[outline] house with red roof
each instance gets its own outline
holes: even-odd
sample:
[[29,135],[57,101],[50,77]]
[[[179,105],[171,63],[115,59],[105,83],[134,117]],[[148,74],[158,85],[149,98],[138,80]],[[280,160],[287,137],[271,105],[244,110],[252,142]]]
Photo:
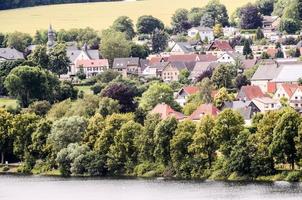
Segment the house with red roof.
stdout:
[[211,54],[215,56],[221,57],[225,52],[233,52],[234,50],[231,46],[228,41],[222,40],[216,40],[212,42],[208,48],[206,52],[206,54]]
[[182,120],[186,118],[185,117],[182,113],[176,111],[168,105],[164,103],[160,103],[162,104],[157,104],[150,112],[150,114],[159,114],[162,120],[164,120],[170,117],[174,117],[178,120]]
[[170,55],[167,60],[169,62],[194,62],[199,61],[199,55],[197,54],[183,54],[179,55]]
[[182,88],[181,88],[177,94],[176,93],[175,100],[179,105],[184,106],[186,104],[187,100],[190,95],[193,95],[199,92],[201,90],[198,87],[194,86],[186,86]]
[[247,85],[249,86],[245,86],[241,87],[240,91],[238,92],[237,99],[239,100],[250,101],[254,99],[255,98],[260,98],[265,96],[265,94],[264,94],[259,86],[253,86]]
[[109,69],[109,63],[107,59],[97,59],[95,60],[77,60],[75,64],[76,68],[76,73],[80,71],[81,69],[85,73],[88,78],[96,75],[103,72],[108,69]]
[[217,116],[219,113],[220,112],[218,108],[217,108],[212,104],[203,104],[199,106],[189,117],[192,121],[198,121],[205,115]]
[[282,98],[287,99],[288,102],[290,106],[299,111],[302,110],[302,86],[297,85],[299,84],[295,84],[283,83],[285,84],[281,84],[274,95],[273,98],[279,100]]

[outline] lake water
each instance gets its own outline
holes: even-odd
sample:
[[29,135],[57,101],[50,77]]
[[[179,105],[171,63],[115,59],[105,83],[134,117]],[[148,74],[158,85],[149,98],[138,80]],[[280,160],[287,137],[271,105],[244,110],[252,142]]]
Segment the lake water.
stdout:
[[128,179],[117,180],[115,179],[98,179],[62,178],[46,177],[24,176],[5,176],[0,176],[0,200],[90,200],[213,200],[256,200],[260,199],[269,200],[283,200],[296,199],[302,200],[302,184],[298,183],[277,182],[273,183],[245,183],[206,181],[207,182],[185,181],[146,180]]

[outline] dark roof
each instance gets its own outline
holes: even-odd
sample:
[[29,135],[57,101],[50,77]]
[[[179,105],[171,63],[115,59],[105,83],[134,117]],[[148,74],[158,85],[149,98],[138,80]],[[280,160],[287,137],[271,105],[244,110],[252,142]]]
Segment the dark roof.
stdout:
[[193,52],[193,48],[190,43],[186,42],[179,42],[175,44],[178,45],[184,53],[189,53]]
[[93,60],[100,59],[99,51],[97,50],[87,50],[87,51],[80,49],[82,50],[77,49],[69,48],[71,49],[67,49],[67,55],[69,59],[72,63],[74,63],[77,57],[83,52],[91,59]]
[[187,69],[185,62],[170,62],[170,65],[175,68],[176,68],[180,71],[184,69]]
[[216,40],[212,42],[208,49],[209,51],[213,50],[228,51],[233,51],[233,49],[230,45],[228,41],[220,40]]
[[127,68],[129,66],[138,66],[140,65],[139,58],[137,57],[132,57],[128,58],[115,58],[113,63],[113,67],[111,68],[115,69],[122,68],[120,69]]

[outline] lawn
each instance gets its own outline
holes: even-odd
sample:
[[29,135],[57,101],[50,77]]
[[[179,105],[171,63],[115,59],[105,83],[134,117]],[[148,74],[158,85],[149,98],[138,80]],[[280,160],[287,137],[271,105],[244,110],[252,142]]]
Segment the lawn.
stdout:
[[5,107],[11,106],[15,108],[17,105],[17,100],[8,98],[0,98],[0,107],[6,106]]
[[76,87],[79,91],[83,91],[85,95],[86,94],[92,94],[92,91],[90,90],[91,86],[76,86]]
[[[98,30],[102,30],[110,26],[115,19],[119,16],[125,15],[131,17],[135,22],[139,16],[149,14],[159,18],[167,25],[169,25],[171,16],[177,8],[185,8],[189,9],[193,7],[202,7],[210,0],[144,0],[142,1],[107,2],[91,3],[71,4],[44,6],[0,11],[0,32],[11,32],[16,30],[33,34],[36,30],[43,29],[47,29],[49,24],[51,23],[55,29],[83,28],[88,26]],[[245,4],[250,1],[244,0],[221,0],[221,2],[227,6],[229,13],[232,13],[236,8]]]

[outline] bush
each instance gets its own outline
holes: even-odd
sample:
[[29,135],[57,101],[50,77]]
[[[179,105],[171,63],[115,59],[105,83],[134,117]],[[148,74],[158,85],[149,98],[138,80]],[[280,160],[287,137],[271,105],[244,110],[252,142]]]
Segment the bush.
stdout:
[[4,166],[2,169],[3,172],[5,172],[9,171],[9,167],[8,166]]
[[302,177],[302,173],[299,171],[292,171],[294,172],[289,172],[286,178],[286,181],[293,182],[298,182]]

